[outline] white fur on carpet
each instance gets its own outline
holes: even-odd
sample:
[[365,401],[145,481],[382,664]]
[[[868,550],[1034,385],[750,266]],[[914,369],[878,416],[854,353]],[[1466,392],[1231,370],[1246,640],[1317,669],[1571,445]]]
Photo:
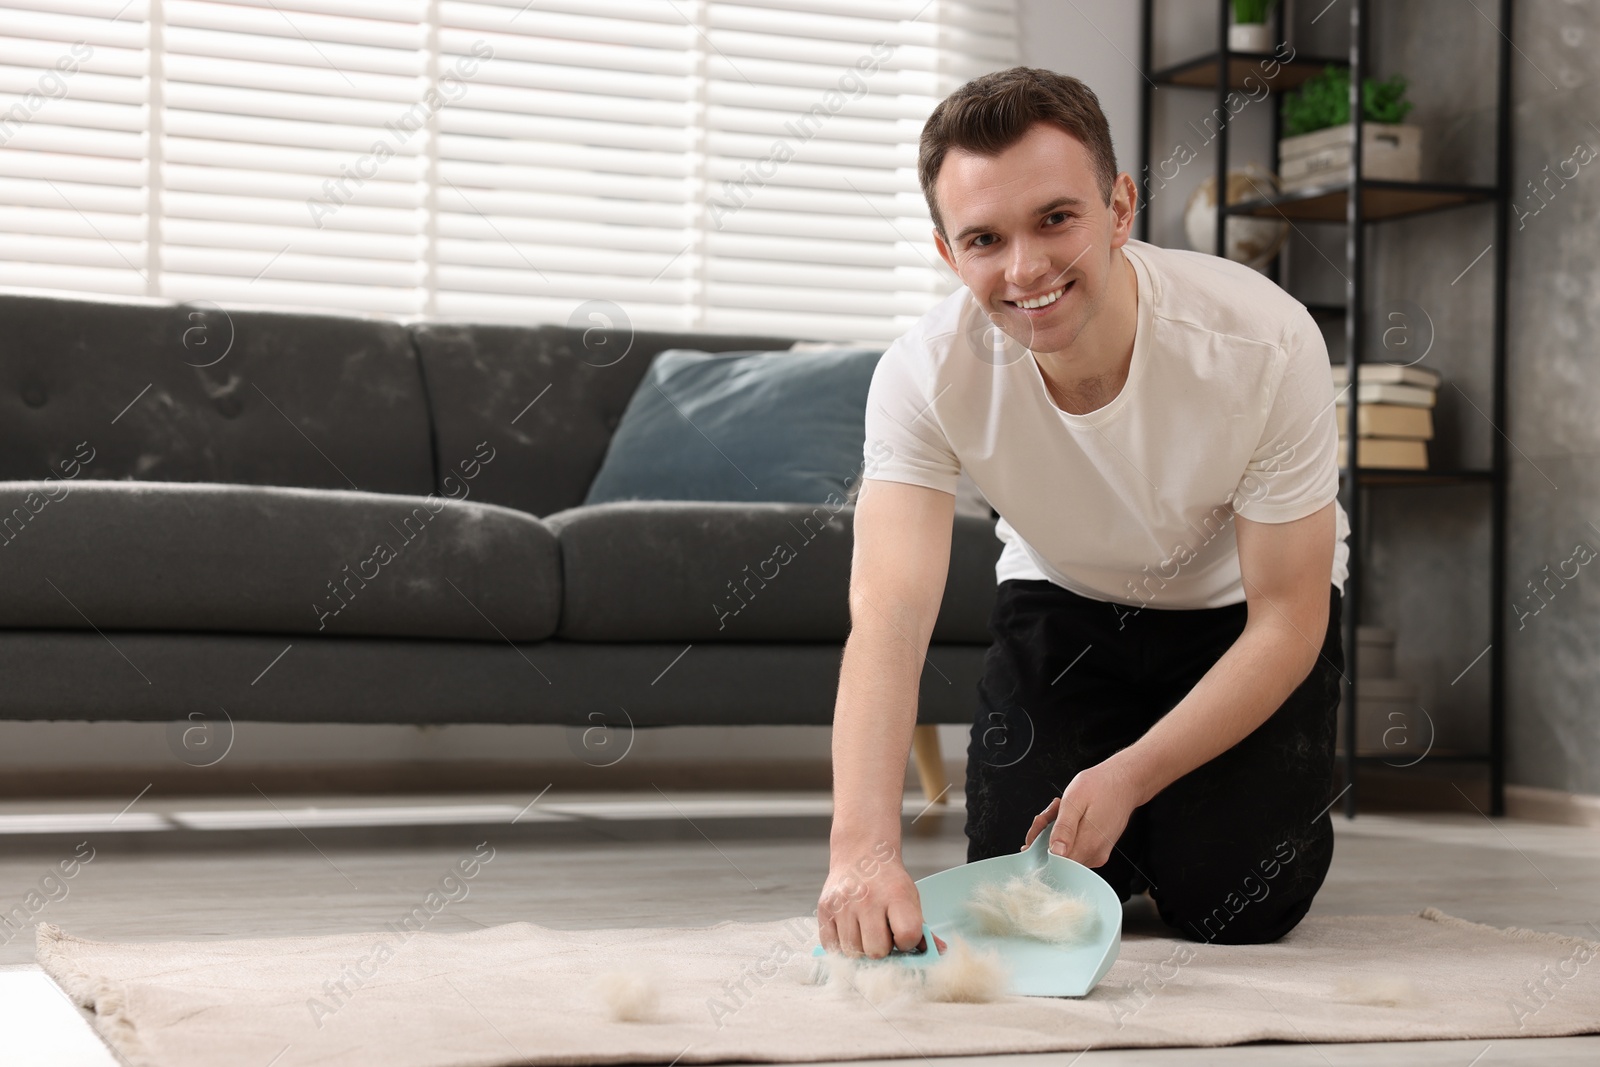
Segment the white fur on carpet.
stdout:
[[76,1003],[91,1010],[97,1030],[131,1067],[324,1067],[372,1064],[387,1067],[498,1067],[509,1064],[814,1060],[1063,1051],[1095,1047],[1214,1046],[1265,1040],[1324,1042],[1553,1036],[1600,1032],[1600,944],[1582,939],[1477,925],[1430,910],[1411,916],[1310,918],[1273,946],[1229,946],[1130,936],[1106,979],[1084,999],[1006,997],[976,1003],[876,991],[877,1003],[851,985],[815,984],[814,918],[683,928],[560,930],[519,923],[460,934],[386,932],[282,939],[119,944],[81,940],[46,922],[38,927],[38,961]]
[[924,967],[908,967],[890,959],[851,958],[838,953],[826,953],[810,980],[815,984],[827,984],[834,993],[859,996],[876,1005],[904,997],[951,1003],[988,1003],[999,999],[1008,993],[1009,970],[996,949],[974,947],[959,935],[951,934],[944,952],[938,960]]

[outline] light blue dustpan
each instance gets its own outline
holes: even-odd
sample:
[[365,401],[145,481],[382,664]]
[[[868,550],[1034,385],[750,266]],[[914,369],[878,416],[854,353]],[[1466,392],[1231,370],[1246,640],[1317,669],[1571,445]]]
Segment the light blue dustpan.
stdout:
[[[926,947],[922,952],[893,951],[888,958],[906,966],[924,967],[939,961],[932,935],[936,931],[948,942],[953,933],[976,948],[997,950],[1010,971],[1009,992],[1026,996],[1077,997],[1086,995],[1106,974],[1120,952],[1122,905],[1116,894],[1101,877],[1082,864],[1048,853],[1048,832],[1040,832],[1028,849],[959,866],[917,880],[924,922],[922,931]],[[1017,937],[999,937],[984,933],[968,915],[965,904],[978,885],[1028,874],[1043,865],[1045,881],[1056,889],[1079,895],[1094,905],[1098,921],[1090,936],[1081,943],[1064,945]],[[813,949],[813,956],[824,954],[820,944]]]

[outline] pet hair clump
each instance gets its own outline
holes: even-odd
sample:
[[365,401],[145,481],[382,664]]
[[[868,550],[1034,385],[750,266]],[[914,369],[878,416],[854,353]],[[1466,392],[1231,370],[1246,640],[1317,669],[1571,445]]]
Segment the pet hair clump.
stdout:
[[967,902],[968,911],[983,932],[990,935],[1023,937],[1059,944],[1078,943],[1093,935],[1097,920],[1096,910],[1090,902],[1074,894],[1057,889],[1045,880],[1042,867],[1024,875],[1015,875],[1004,881],[986,882],[977,887]]
[[1344,1002],[1381,1007],[1412,1007],[1422,1004],[1425,999],[1421,991],[1410,978],[1403,975],[1367,974],[1345,978],[1339,982],[1336,990],[1337,998]]
[[959,936],[951,936],[939,960],[924,967],[910,967],[890,959],[855,958],[832,952],[824,954],[815,973],[819,983],[826,984],[837,995],[858,994],[876,1007],[902,1000],[972,1003],[988,1003],[1007,994],[1009,986],[1009,974],[998,952],[992,949],[975,949]]
[[952,935],[948,941],[946,951],[940,961],[925,970],[924,994],[927,1000],[945,1002],[984,1003],[991,1002],[1006,994],[1009,984],[1009,975],[997,950],[974,948],[958,936]]
[[619,1022],[641,1022],[653,1020],[659,1011],[662,981],[658,975],[637,973],[632,971],[617,970],[601,974],[592,983],[591,990],[601,1002],[609,1019]]

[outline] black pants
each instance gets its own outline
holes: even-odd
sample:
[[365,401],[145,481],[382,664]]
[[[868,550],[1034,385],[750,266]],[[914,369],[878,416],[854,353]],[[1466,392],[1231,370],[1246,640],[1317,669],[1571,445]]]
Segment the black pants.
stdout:
[[[1210,610],[1135,609],[1079,596],[1046,580],[1010,580],[1000,583],[968,754],[966,828],[969,862],[1018,851],[1032,822],[1077,774],[1136,741],[1181,700],[1242,632],[1248,607],[1243,603]],[[1331,863],[1335,721],[1344,662],[1340,633],[1341,594],[1330,583],[1330,614],[1319,657],[1306,678],[1262,725],[1230,749],[1177,780],[1133,814],[1110,859],[1097,870],[1124,901],[1148,887],[1165,925],[1189,940],[1236,944],[1273,942],[1293,928],[1306,913]]]

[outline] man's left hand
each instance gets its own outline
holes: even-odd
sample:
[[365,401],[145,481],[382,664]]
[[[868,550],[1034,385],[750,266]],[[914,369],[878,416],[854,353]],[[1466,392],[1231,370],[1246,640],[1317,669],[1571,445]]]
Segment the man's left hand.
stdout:
[[1048,830],[1050,851],[1092,868],[1098,868],[1106,863],[1140,801],[1138,788],[1130,775],[1114,758],[1083,770],[1072,779],[1062,796],[1056,798],[1036,817],[1026,835],[1023,850],[1032,844],[1039,833]]

